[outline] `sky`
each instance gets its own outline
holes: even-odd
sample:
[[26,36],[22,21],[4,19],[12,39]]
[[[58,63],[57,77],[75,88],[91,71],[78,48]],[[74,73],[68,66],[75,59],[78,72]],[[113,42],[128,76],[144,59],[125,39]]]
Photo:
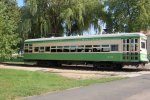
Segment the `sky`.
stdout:
[[18,6],[23,6],[23,0],[17,0]]

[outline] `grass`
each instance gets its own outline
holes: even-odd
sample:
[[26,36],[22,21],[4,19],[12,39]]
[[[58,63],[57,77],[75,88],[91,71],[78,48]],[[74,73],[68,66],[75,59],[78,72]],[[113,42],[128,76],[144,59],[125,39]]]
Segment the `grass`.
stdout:
[[23,62],[23,58],[21,57],[14,57],[9,59],[1,58],[0,57],[0,62],[17,62],[15,63],[19,62]]
[[66,89],[75,87],[84,86],[85,86],[96,83],[102,83],[117,80],[124,79],[120,77],[113,77],[96,79],[78,80],[70,79],[63,77],[59,75],[50,73],[25,71],[8,69],[0,69],[0,100],[14,100],[14,99],[27,96],[38,95],[42,93],[44,93],[52,91],[57,91]]

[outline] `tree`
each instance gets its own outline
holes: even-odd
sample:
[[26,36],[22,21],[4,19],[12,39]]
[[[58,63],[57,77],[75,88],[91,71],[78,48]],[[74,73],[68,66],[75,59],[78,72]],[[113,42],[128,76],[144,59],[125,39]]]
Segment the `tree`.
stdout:
[[25,5],[21,10],[22,12],[22,16],[19,31],[20,29],[21,33],[26,34],[26,38],[31,38],[48,37],[52,35],[55,36],[60,36],[64,34],[69,35],[82,33],[83,31],[88,29],[91,26],[89,25],[94,25],[96,29],[97,27],[98,29],[98,19],[102,17],[101,12],[103,12],[103,7],[100,1],[98,0],[53,0],[25,0]]
[[16,52],[17,48],[17,45],[19,41],[18,34],[16,32],[18,19],[19,17],[19,13],[17,9],[16,2],[11,0],[4,0],[0,1],[0,49],[1,47],[0,52],[0,58],[10,58],[12,54]]
[[142,30],[147,30],[147,29],[150,25],[150,1],[148,0],[108,0],[106,1],[107,21],[107,27],[110,32],[114,31],[115,32],[123,31],[128,32],[138,32]]

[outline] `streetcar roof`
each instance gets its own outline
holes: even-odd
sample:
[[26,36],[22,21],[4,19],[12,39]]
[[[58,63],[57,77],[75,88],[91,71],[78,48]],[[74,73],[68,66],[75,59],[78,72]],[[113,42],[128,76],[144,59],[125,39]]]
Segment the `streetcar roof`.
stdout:
[[94,35],[80,36],[74,36],[60,37],[56,37],[44,38],[30,39],[25,40],[25,42],[31,42],[42,41],[55,40],[61,40],[74,39],[90,38],[96,38],[101,37],[99,38],[108,37],[118,37],[131,36],[145,36],[143,37],[147,36],[142,33],[120,33],[118,34],[104,34]]

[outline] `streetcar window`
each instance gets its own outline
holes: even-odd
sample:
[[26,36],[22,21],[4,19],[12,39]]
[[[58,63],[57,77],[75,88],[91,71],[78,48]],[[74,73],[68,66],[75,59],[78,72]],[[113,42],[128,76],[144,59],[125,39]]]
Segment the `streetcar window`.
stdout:
[[51,52],[56,52],[56,49],[51,49]]
[[61,49],[57,49],[57,52],[62,52],[64,50]]
[[127,51],[129,51],[129,44],[127,44]]
[[51,46],[51,52],[56,52],[57,50],[56,51],[56,46]]
[[138,53],[135,53],[136,56],[138,56]]
[[25,44],[25,46],[28,46],[28,44]]
[[138,39],[135,39],[135,43],[138,43]]
[[109,52],[110,50],[110,48],[102,48],[102,52]]
[[45,51],[48,52],[50,51],[50,47],[45,47]]
[[63,50],[61,51],[65,52],[69,52],[70,50],[69,51],[70,46],[64,46]]
[[77,52],[82,52],[83,49],[81,48],[77,48]]
[[127,39],[127,43],[129,43],[129,39]]
[[39,52],[39,47],[35,47],[34,50],[34,52]]
[[83,52],[84,50],[84,45],[79,45],[77,49],[77,52]]
[[134,39],[131,39],[131,43],[134,43]]
[[29,44],[28,51],[30,53],[32,53],[32,44]]
[[103,48],[98,48],[97,50],[98,52],[102,52],[103,50]]
[[32,49],[32,47],[29,47],[29,49]]
[[40,52],[44,52],[44,47],[40,47],[39,53]]
[[85,52],[92,52],[92,49],[87,48],[86,47]]
[[124,38],[123,43],[126,43],[126,40]]
[[57,46],[57,48],[63,48],[63,46]]
[[109,47],[109,45],[102,45],[102,47]]
[[100,45],[93,45],[93,50],[91,51],[96,52],[101,52],[102,50],[101,49],[103,48],[99,48],[102,46]]
[[69,49],[63,49],[63,52],[69,52]]
[[135,60],[138,60],[138,57],[135,57]]
[[102,48],[99,49],[100,52],[109,52],[110,50],[110,49],[109,45],[102,45]]
[[91,45],[86,45],[85,47],[89,48],[93,46]]
[[100,45],[93,45],[93,47],[100,47]]
[[77,47],[75,46],[71,46],[70,49],[75,49]]
[[84,45],[79,45],[78,48],[84,48]]
[[85,52],[92,52],[92,45],[85,45]]
[[25,49],[24,52],[27,53],[28,53],[28,49]]
[[76,46],[71,46],[70,48],[70,52],[76,52]]
[[71,49],[70,52],[76,52],[76,49]]
[[141,42],[141,48],[145,49],[146,47],[145,42]]
[[102,48],[93,48],[93,52],[101,52],[102,50]]
[[118,45],[111,45],[111,51],[118,51]]
[[131,44],[130,47],[131,51],[134,51],[134,45],[136,44]]
[[64,46],[65,49],[69,49],[71,47],[67,46]]
[[127,45],[123,44],[123,51],[126,51],[126,46]]
[[138,45],[136,43],[135,45],[135,51],[139,50],[138,49]]
[[32,49],[31,49],[27,51],[30,53],[32,53]]
[[62,52],[64,50],[61,49],[57,49],[57,52]]
[[29,44],[29,46],[32,46],[32,44]]
[[32,53],[32,44],[24,44],[24,50],[25,48],[24,52],[27,53]]
[[56,48],[56,46],[51,46],[51,48]]

